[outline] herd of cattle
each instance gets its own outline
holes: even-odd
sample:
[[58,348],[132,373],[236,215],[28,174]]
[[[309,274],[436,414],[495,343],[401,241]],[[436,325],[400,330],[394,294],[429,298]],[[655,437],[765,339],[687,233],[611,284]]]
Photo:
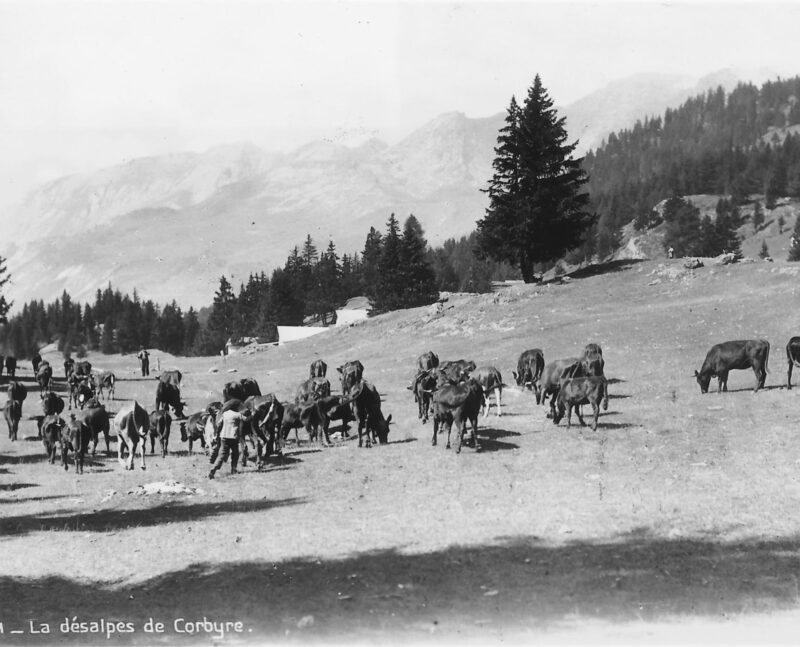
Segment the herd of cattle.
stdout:
[[[127,401],[112,415],[99,400],[115,398],[116,377],[110,371],[94,372],[89,361],[64,361],[64,379],[68,392],[67,402],[53,390],[53,367],[36,355],[32,363],[41,398],[41,414],[34,416],[50,464],[55,463],[59,452],[65,470],[71,453],[78,473],[82,473],[85,453],[94,454],[101,433],[108,453],[112,424],[116,434],[119,462],[131,470],[137,449],[144,469],[147,438],[153,454],[158,439],[162,456],[167,456],[172,420],[178,421],[181,435],[191,455],[195,441],[215,459],[218,449],[221,414],[229,409],[245,412],[239,442],[243,467],[252,453],[260,470],[271,456],[281,457],[291,429],[299,445],[298,429],[304,428],[311,442],[331,444],[330,422],[341,421],[341,437],[348,437],[349,423],[356,422],[359,447],[387,443],[391,416],[383,416],[380,396],[374,385],[363,378],[364,366],[358,359],[338,366],[341,394],[332,394],[325,361],[317,360],[310,365],[309,376],[298,387],[293,401],[282,401],[273,394],[263,394],[253,377],[225,383],[220,399],[187,416],[181,394],[182,373],[177,370],[163,371],[157,378],[154,411],[148,412],[137,400]],[[433,351],[419,356],[416,373],[410,386],[423,424],[433,419],[432,444],[436,446],[438,434],[447,431],[447,448],[451,447],[451,427],[456,426],[456,452],[460,452],[469,424],[472,447],[480,449],[476,430],[480,413],[488,416],[492,393],[495,397],[496,415],[501,416],[501,398],[504,385],[500,372],[493,366],[478,366],[471,360],[441,361]],[[533,391],[537,404],[549,404],[549,416],[556,425],[566,416],[569,427],[573,410],[583,426],[582,405],[590,405],[594,414],[590,427],[596,431],[601,408],[606,411],[609,397],[602,348],[591,342],[579,356],[545,362],[541,349],[524,350],[518,359],[514,378],[518,387]],[[756,377],[755,392],[765,385],[770,347],[768,340],[732,340],[712,346],[695,377],[703,393],[707,393],[712,376],[718,378],[718,391],[726,391],[729,370],[752,368]],[[2,409],[11,440],[16,440],[27,389],[15,376],[16,358],[0,356],[0,376],[4,366],[8,376],[8,400]],[[786,347],[788,366],[787,386],[791,389],[792,367],[800,365],[800,337],[792,337]],[[67,420],[61,416],[68,406]]]

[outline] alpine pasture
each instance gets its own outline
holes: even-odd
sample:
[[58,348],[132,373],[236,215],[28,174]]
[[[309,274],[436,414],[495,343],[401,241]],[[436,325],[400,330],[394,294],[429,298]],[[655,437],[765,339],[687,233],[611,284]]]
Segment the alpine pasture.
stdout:
[[[183,371],[182,393],[189,414],[218,399],[225,381],[254,376],[263,390],[290,401],[314,359],[325,359],[334,392],[339,392],[337,365],[359,358],[393,420],[388,444],[360,450],[354,435],[328,449],[288,442],[285,459],[257,472],[252,463],[232,477],[227,464],[210,482],[208,458],[200,451],[189,457],[174,420],[167,458],[147,452],[147,470],[124,471],[102,442],[81,475],[48,464],[31,416],[40,412],[29,361],[18,372],[32,391],[24,403],[19,442],[0,437],[0,594],[5,642],[50,643],[54,638],[30,633],[29,622],[48,622],[59,640],[109,642],[104,634],[58,633],[63,619],[131,621],[137,630],[112,636],[111,643],[327,641],[389,642],[583,640],[640,640],[660,634],[677,639],[696,628],[741,639],[751,627],[799,627],[797,569],[800,564],[798,389],[786,390],[785,342],[800,331],[797,319],[798,269],[793,264],[761,262],[687,270],[677,261],[623,261],[576,273],[566,281],[504,287],[488,295],[452,295],[439,306],[400,311],[262,352],[218,358],[174,358],[152,351],[151,364]],[[479,418],[480,452],[466,445],[460,454],[431,444],[432,423],[421,425],[410,390],[418,355],[432,349],[442,360],[463,358],[498,367],[504,378],[502,417]],[[511,373],[523,349],[542,348],[546,362],[579,354],[588,341],[602,345],[611,401],[595,432],[576,423],[554,425],[532,395],[516,387]],[[766,389],[754,395],[752,370],[731,372],[728,393],[702,395],[693,375],[713,343],[763,337],[772,343]],[[136,356],[89,356],[96,369],[113,370],[119,379],[110,412],[133,398],[152,411],[156,380],[139,377]],[[243,629],[220,638],[208,633],[180,633],[174,620],[241,621]],[[189,493],[143,495],[146,485],[177,480]],[[141,626],[151,617],[166,624],[163,634],[144,633]],[[50,358],[63,385],[58,356]],[[26,634],[8,635],[12,627],[26,628]]]

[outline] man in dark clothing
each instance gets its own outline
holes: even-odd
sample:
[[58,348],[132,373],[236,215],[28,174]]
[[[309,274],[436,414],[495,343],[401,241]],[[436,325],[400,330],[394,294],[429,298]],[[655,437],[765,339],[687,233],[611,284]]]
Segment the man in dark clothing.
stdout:
[[149,376],[149,354],[147,350],[142,347],[139,352],[137,356],[140,361],[141,367],[141,373],[143,377]]

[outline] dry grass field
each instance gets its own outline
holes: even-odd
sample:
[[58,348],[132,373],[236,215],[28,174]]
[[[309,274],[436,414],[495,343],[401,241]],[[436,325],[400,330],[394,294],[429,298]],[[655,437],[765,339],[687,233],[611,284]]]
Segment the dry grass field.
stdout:
[[[202,453],[189,456],[174,424],[168,458],[147,455],[147,470],[126,471],[100,450],[82,476],[47,463],[32,420],[23,420],[18,443],[0,435],[0,643],[94,642],[124,644],[277,642],[370,643],[622,642],[795,641],[800,633],[800,452],[798,390],[786,390],[785,343],[800,330],[796,266],[764,263],[684,270],[679,262],[621,262],[556,283],[512,286],[483,296],[452,295],[443,306],[402,311],[252,355],[217,358],[158,358],[162,367],[182,370],[189,413],[220,397],[224,381],[255,376],[262,388],[289,400],[315,358],[326,359],[337,392],[336,365],[357,357],[383,397],[383,412],[394,416],[388,445],[360,450],[352,439],[324,449],[290,443],[284,463],[207,480],[208,460]],[[499,367],[507,384],[501,417],[480,418],[480,452],[468,446],[459,454],[431,444],[431,424],[421,425],[408,389],[417,356],[430,349],[444,359],[466,358]],[[577,355],[588,341],[603,346],[612,399],[596,430],[553,424],[531,395],[514,387],[511,371],[521,350],[539,346],[548,360]],[[772,343],[766,390],[753,394],[753,371],[733,371],[727,394],[701,394],[693,376],[710,346],[722,340],[764,337]],[[138,377],[136,357],[91,355],[92,363],[121,377],[111,411],[132,398],[152,409],[156,381]],[[242,623],[240,630],[182,633],[190,622],[204,619]],[[140,495],[139,486],[173,479],[194,493]],[[23,405],[23,418],[39,412],[38,394],[33,391]],[[65,618],[103,633],[62,632]],[[129,623],[109,638],[100,620]],[[145,632],[148,617],[165,624],[162,632]],[[33,385],[30,364],[24,363],[20,375]]]

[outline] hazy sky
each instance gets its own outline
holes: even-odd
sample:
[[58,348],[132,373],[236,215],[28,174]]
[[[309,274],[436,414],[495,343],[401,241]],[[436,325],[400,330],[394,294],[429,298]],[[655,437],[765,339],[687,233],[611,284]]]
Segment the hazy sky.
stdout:
[[473,118],[504,111],[512,94],[523,95],[537,72],[558,106],[567,104],[616,79],[640,72],[667,72],[698,76],[727,67],[769,67],[785,77],[800,73],[800,2],[489,2],[241,2],[231,1],[44,2],[0,0],[0,205],[17,199],[34,184],[65,174],[95,169],[144,155],[185,150],[201,151],[220,143],[248,140],[269,149],[286,150],[321,137],[349,142],[373,135],[392,142],[444,111],[460,110]]

